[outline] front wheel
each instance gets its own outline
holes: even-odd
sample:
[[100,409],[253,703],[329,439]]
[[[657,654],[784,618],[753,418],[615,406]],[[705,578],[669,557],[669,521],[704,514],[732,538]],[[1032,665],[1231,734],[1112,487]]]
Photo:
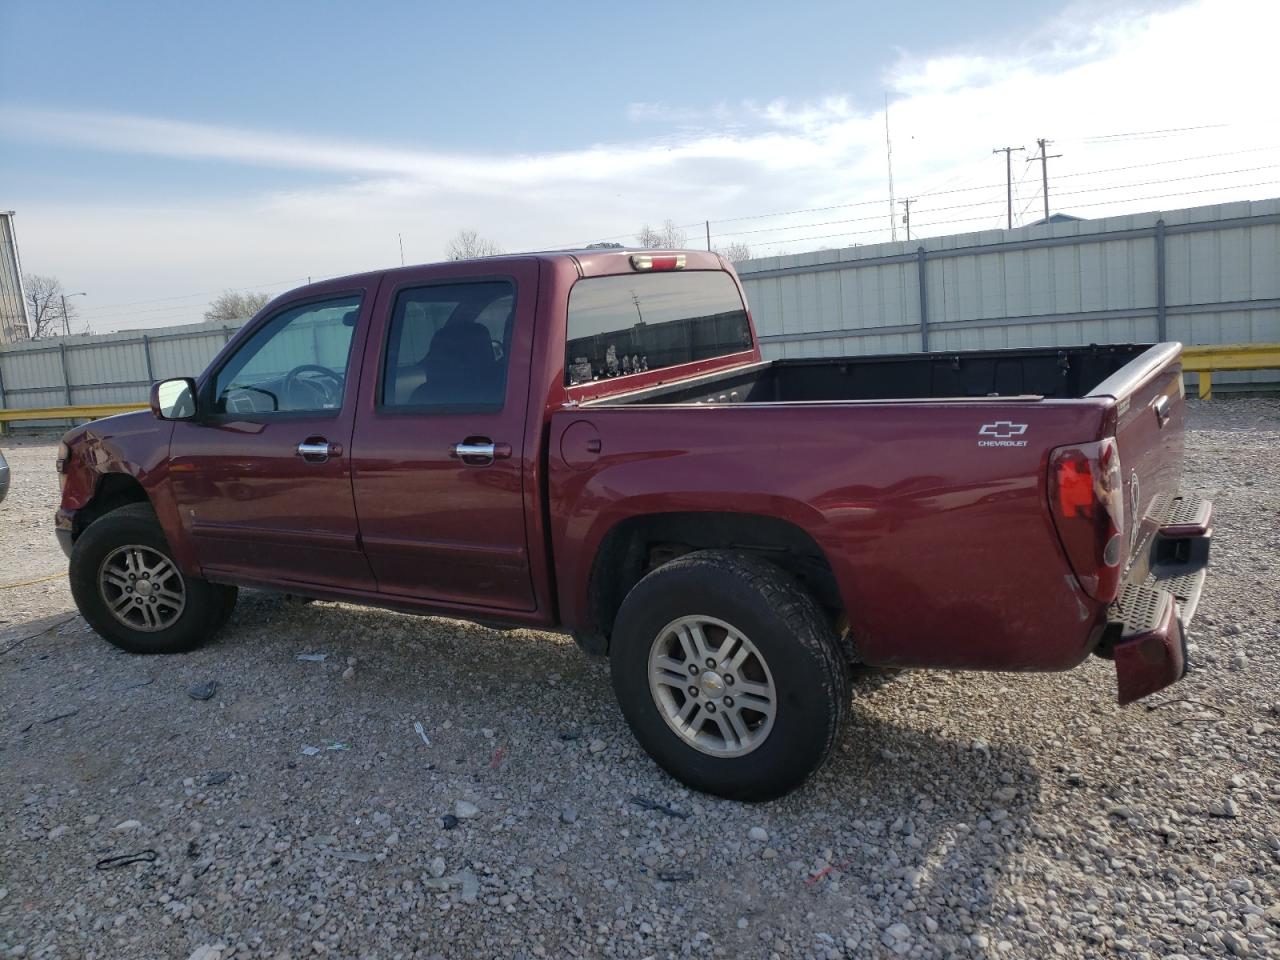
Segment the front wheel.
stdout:
[[237,590],[185,575],[177,567],[155,514],[148,504],[129,504],[110,512],[92,522],[77,540],[72,552],[69,571],[72,594],[82,615],[98,634],[119,648],[135,653],[173,653],[191,650],[208,640],[228,619],[234,607]]
[[730,799],[756,801],[775,798],[797,787],[827,760],[842,727],[850,696],[849,666],[833,629],[812,597],[781,569],[749,554],[699,550],[662,566],[643,578],[627,596],[616,619],[610,650],[612,679],[619,704],[641,745],[664,769],[693,788]]

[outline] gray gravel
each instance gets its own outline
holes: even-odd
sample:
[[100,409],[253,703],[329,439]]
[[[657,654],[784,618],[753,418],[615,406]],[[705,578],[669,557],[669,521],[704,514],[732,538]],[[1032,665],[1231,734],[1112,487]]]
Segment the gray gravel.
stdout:
[[[118,653],[87,631],[61,578],[0,591],[0,955],[39,957],[632,957],[1260,957],[1280,954],[1280,764],[1276,756],[1280,723],[1280,401],[1228,399],[1194,407],[1185,486],[1213,496],[1218,510],[1213,571],[1193,636],[1194,672],[1179,685],[1129,709],[1115,707],[1112,666],[1096,659],[1068,674],[1031,676],[919,673],[860,681],[850,729],[832,762],[808,787],[777,803],[748,807],[691,794],[659,771],[634,744],[611,698],[606,669],[560,637],[247,593],[220,641],[191,655],[149,659]],[[57,573],[64,567],[49,527],[58,489],[52,472],[55,438],[18,441],[0,438],[14,471],[14,490],[0,509],[0,585]],[[208,701],[188,693],[217,682]]]

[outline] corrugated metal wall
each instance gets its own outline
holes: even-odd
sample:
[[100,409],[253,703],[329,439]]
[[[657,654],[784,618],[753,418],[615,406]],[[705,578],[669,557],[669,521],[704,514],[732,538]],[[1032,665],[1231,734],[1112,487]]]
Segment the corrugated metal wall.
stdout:
[[199,374],[243,321],[225,324],[205,323],[103,335],[79,336],[23,342],[0,347],[0,406],[20,408],[109,403],[146,402],[150,382],[168,377]]
[[[824,356],[917,351],[923,349],[952,350],[1174,339],[1190,344],[1280,341],[1280,200],[1265,200],[925,239],[749,261],[738,265],[766,357]],[[1215,376],[1217,383],[1277,383],[1275,371]]]

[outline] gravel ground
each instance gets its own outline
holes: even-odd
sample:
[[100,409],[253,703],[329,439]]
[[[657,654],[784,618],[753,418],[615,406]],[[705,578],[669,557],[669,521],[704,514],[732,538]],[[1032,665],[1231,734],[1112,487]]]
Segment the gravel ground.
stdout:
[[[1129,709],[1115,707],[1112,665],[1096,659],[1065,675],[912,673],[859,682],[850,727],[834,759],[813,783],[779,802],[749,807],[691,794],[660,772],[634,744],[612,700],[605,664],[582,657],[566,638],[246,593],[228,629],[208,649],[167,659],[127,656],[93,636],[75,613],[64,578],[8,587],[64,569],[49,526],[57,495],[53,438],[0,441],[16,475],[0,521],[0,955],[39,957],[600,957],[1204,957],[1280,955],[1280,766],[1276,753],[1280,706],[1280,401],[1231,399],[1193,407],[1185,488],[1213,496],[1218,507],[1212,576],[1192,635],[1194,670],[1181,684]],[[188,691],[214,681],[218,688],[206,701]],[[108,857],[146,857],[117,867]]]

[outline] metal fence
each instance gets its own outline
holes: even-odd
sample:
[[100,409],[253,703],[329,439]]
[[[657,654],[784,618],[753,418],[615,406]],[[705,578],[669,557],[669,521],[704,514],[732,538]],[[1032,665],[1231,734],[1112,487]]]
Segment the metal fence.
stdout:
[[[766,357],[796,357],[1165,340],[1196,344],[1280,342],[1280,200],[1273,199],[942,237],[749,261],[738,265]],[[1214,385],[1239,383],[1273,386],[1280,382],[1276,371],[1222,375]]]
[[160,378],[198,374],[243,321],[224,324],[204,323],[102,335],[77,336],[21,342],[0,347],[0,407],[29,408],[109,403],[146,402],[150,383]]

